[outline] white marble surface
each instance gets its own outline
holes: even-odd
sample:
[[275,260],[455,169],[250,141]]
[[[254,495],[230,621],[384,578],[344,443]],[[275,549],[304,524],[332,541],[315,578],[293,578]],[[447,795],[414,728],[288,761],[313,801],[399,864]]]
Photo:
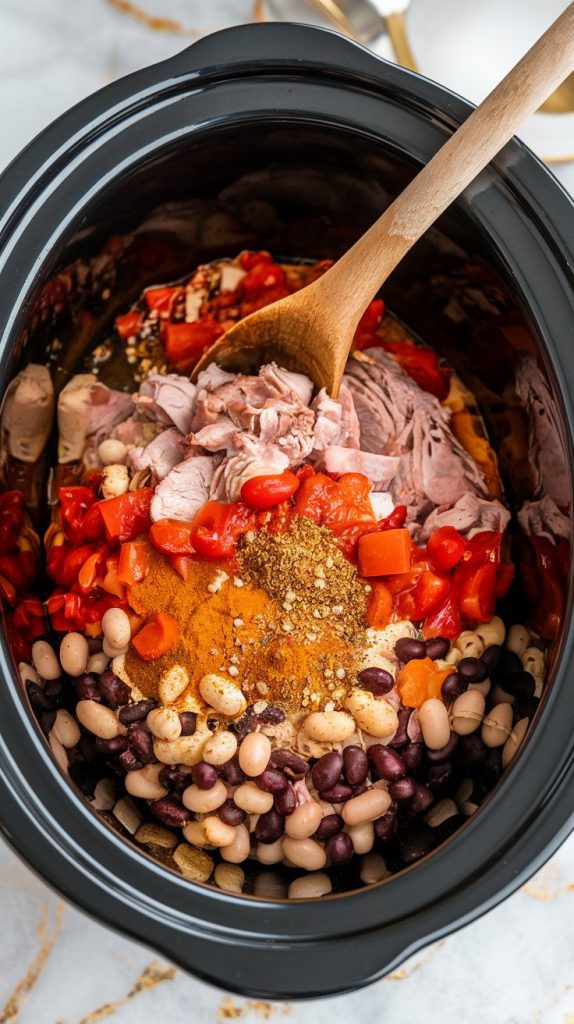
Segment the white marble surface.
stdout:
[[[295,1024],[329,1024],[338,1017],[367,1024],[431,1020],[455,1024],[462,1018],[475,1024],[574,1024],[574,948],[572,922],[574,899],[574,841],[572,837],[536,878],[492,913],[411,959],[393,975],[362,992],[317,1003],[270,1005],[229,998],[155,958],[153,954],[99,926],[62,902],[0,844],[0,1024],[88,1024],[113,1017],[117,1024],[145,1024],[154,1020],[203,1024],[238,1017],[247,1023],[285,1017]],[[156,32],[113,9],[105,0],[0,0],[0,168],[39,130],[66,108],[113,78],[172,53],[193,38],[174,31]],[[204,30],[251,19],[252,0],[158,0],[154,13]],[[556,169],[565,186],[574,191],[574,164],[565,164]],[[458,1],[458,12],[472,0]]]

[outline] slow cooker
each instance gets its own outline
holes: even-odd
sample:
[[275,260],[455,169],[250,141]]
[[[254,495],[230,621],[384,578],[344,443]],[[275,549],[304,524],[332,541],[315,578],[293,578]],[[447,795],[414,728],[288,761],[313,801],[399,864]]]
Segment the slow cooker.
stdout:
[[[11,165],[0,180],[0,378],[3,388],[28,358],[46,359],[55,274],[79,259],[96,264],[102,253],[119,252],[109,301],[89,308],[89,296],[68,296],[59,329],[60,346],[48,355],[61,382],[81,362],[82,354],[148,282],[171,279],[202,261],[250,247],[269,248],[281,256],[336,257],[364,230],[468,115],[470,104],[437,85],[387,63],[336,34],[310,27],[272,24],[234,28],[203,39],[175,57],[116,82],[79,104],[44,131]],[[0,815],[5,838],[35,872],[84,911],[164,955],[200,978],[237,992],[265,998],[305,998],[350,990],[382,976],[414,951],[485,912],[523,883],[555,850],[570,831],[574,809],[574,690],[570,676],[572,643],[570,583],[560,635],[554,640],[552,677],[534,723],[512,766],[476,813],[430,855],[377,885],[359,888],[351,882],[327,899],[290,901],[238,896],[188,881],[148,855],[94,811],[80,789],[59,771],[26,703],[4,634],[0,638],[2,721],[0,732]],[[384,288],[385,301],[410,329],[445,353],[477,395],[496,446],[504,453],[510,373],[518,354],[531,353],[547,381],[555,405],[556,449],[571,490],[574,374],[573,219],[571,202],[551,175],[518,140],[513,140],[408,256]],[[515,473],[509,453],[500,463],[511,501],[527,499],[532,477]],[[496,304],[488,300],[489,288],[503,298]]]

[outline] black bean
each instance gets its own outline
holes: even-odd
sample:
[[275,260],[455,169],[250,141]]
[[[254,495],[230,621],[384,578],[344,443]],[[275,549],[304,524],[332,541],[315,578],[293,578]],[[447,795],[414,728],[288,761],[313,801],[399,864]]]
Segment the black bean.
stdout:
[[270,767],[285,771],[288,776],[295,779],[303,779],[307,773],[309,766],[307,762],[292,751],[281,748],[272,752],[269,763]]
[[431,765],[428,771],[427,778],[427,783],[431,790],[437,790],[443,788],[451,779],[453,772],[453,764],[449,761],[438,764]]
[[227,783],[231,786],[238,786],[244,781],[245,777],[239,765],[238,756],[236,753],[232,758],[225,762],[222,768],[222,773]]
[[258,717],[260,723],[270,725],[281,724],[285,719],[285,713],[277,706],[270,704],[261,712],[259,712]]
[[203,790],[209,790],[216,784],[218,777],[216,770],[213,766],[204,762],[200,762],[192,767],[192,775],[193,783],[199,788]]
[[101,757],[114,757],[124,753],[128,748],[128,739],[124,736],[118,736],[111,739],[107,739],[95,738],[96,748]]
[[437,840],[436,836],[431,828],[422,824],[418,824],[405,829],[399,836],[399,846],[402,858],[405,865],[411,864],[427,854],[435,847]]
[[244,822],[247,817],[247,813],[236,805],[232,799],[228,799],[224,803],[215,813],[227,824],[234,826],[238,825]]
[[275,769],[267,768],[263,773],[253,779],[257,786],[264,791],[274,794],[280,793],[287,789],[289,784],[288,780],[284,773]]
[[129,704],[121,708],[118,714],[118,718],[121,723],[126,726],[132,724],[141,722],[146,718],[150,711],[154,710],[157,706],[157,702],[153,700],[142,700],[137,702]]
[[389,744],[389,746],[396,749],[400,749],[405,745],[411,741],[407,733],[407,729],[408,723],[414,708],[406,708],[402,708],[397,712],[398,722],[398,727],[392,739]]
[[180,792],[192,783],[192,769],[187,767],[180,767],[173,765],[167,765],[159,772],[159,782],[167,789]]
[[33,682],[29,682],[27,685],[27,691],[30,703],[34,711],[38,714],[44,711],[48,711],[53,710],[52,703],[46,696],[43,690],[38,685]]
[[418,660],[426,657],[426,645],[425,641],[407,637],[405,637],[398,640],[395,644],[394,651],[399,660],[405,663],[411,660]]
[[341,865],[349,863],[352,859],[354,854],[353,844],[349,835],[344,832],[339,832],[328,839],[325,845],[325,851],[333,865]]
[[[83,794],[91,798],[94,796],[94,791],[97,784],[101,777],[101,771],[95,765],[86,763],[85,761],[79,761],[70,764],[69,770],[70,776],[75,784],[81,790]],[[72,751],[68,751],[69,756]]]
[[63,685],[62,681],[58,679],[59,680],[51,680],[47,682],[44,687],[44,695],[51,701],[53,706],[59,703],[59,699],[62,695],[63,691]]
[[252,707],[249,707],[241,717],[235,721],[229,724],[228,728],[237,735],[238,740],[242,739],[249,733],[254,731],[259,723],[259,719]]
[[432,764],[439,764],[450,759],[458,747],[459,737],[456,733],[452,732],[448,741],[442,748],[436,750],[426,749],[426,760]]
[[329,803],[341,803],[349,799],[355,794],[352,787],[342,782],[338,782],[329,789],[323,790],[320,791],[320,798]]
[[374,821],[374,827],[376,836],[383,842],[389,842],[395,835],[398,828],[397,812],[398,808],[396,804],[393,804],[384,815]]
[[481,656],[481,660],[486,664],[489,676],[491,676],[496,673],[501,663],[503,652],[503,648],[499,645],[491,645],[485,649]]
[[401,750],[401,756],[407,772],[412,773],[416,772],[420,767],[422,763],[424,750],[425,750],[424,744],[420,742],[412,742]]
[[315,788],[319,791],[331,789],[339,780],[343,769],[343,756],[335,750],[325,754],[316,762],[311,771],[311,777]]
[[282,836],[284,832],[284,819],[282,815],[273,808],[271,810],[259,816],[255,830],[255,837],[258,842],[265,844],[269,844],[274,842]]
[[395,683],[393,676],[386,670],[376,667],[369,667],[358,672],[357,681],[361,687],[371,692],[376,696],[382,696],[386,694],[394,687]]
[[519,673],[523,671],[523,666],[520,657],[513,651],[504,649],[502,653],[501,661],[499,666],[500,672],[503,676],[514,673]]
[[502,771],[502,747],[497,748],[491,748],[481,765],[479,771],[480,777],[487,785],[489,789],[498,781]]
[[360,747],[356,745],[350,745],[343,749],[343,772],[346,780],[350,785],[355,786],[361,785],[367,778],[369,767],[368,758],[366,752]]
[[76,679],[74,683],[78,699],[83,700],[93,700],[97,702],[101,702],[101,693],[99,685],[95,677],[87,674]]
[[128,738],[130,748],[139,760],[145,764],[155,762],[155,757],[153,749],[153,739],[150,733],[141,725],[137,723],[128,727]]
[[130,698],[130,688],[111,670],[109,669],[99,676],[99,685],[103,698],[113,707],[127,704]]
[[485,680],[488,676],[488,669],[486,663],[481,659],[473,657],[465,657],[458,663],[457,670],[460,677],[465,680],[468,684],[473,683],[479,683]]
[[404,762],[397,752],[380,743],[370,745],[368,749],[368,756],[371,766],[380,778],[390,781],[395,781],[401,778],[406,774],[406,770]]
[[444,659],[449,652],[450,648],[450,642],[447,638],[439,637],[435,637],[426,641],[426,655],[433,660]]
[[83,733],[78,744],[78,747],[85,761],[91,762],[97,760],[98,760],[98,752],[96,748],[95,737],[89,734]]
[[469,683],[455,671],[447,676],[444,680],[441,687],[441,695],[444,702],[450,704],[455,700],[463,693],[467,690]]
[[181,736],[189,736],[194,734],[196,730],[197,715],[192,712],[184,712],[179,715],[181,727]]
[[151,812],[164,824],[173,827],[181,827],[190,820],[191,814],[180,802],[172,797],[166,796],[149,804]]
[[316,839],[323,840],[327,839],[339,832],[343,829],[344,823],[342,818],[339,814],[333,813],[325,816],[321,821],[319,826],[314,835]]
[[406,800],[410,800],[413,796],[415,792],[415,781],[410,777],[405,777],[390,783],[388,788],[388,792],[394,802],[402,802]]
[[528,698],[519,697],[515,699],[514,707],[514,711],[517,721],[525,717],[531,719],[536,713],[539,703],[539,698],[534,697]]
[[418,814],[422,813],[430,807],[434,799],[431,791],[427,786],[419,782],[415,783],[415,790],[409,805],[409,810],[414,814]]
[[529,699],[533,697],[536,689],[536,682],[531,673],[523,670],[519,672],[509,674],[505,676],[501,683],[503,689],[507,692],[516,697]]
[[118,763],[122,770],[126,772],[137,770],[143,767],[143,764],[129,748],[118,756]]
[[487,748],[480,736],[476,733],[461,737],[455,755],[455,759],[466,767],[472,768],[483,762],[487,755]]
[[282,792],[278,793],[274,796],[274,808],[283,816],[287,816],[294,812],[297,805],[297,800],[294,789],[290,783],[287,788]]
[[56,710],[49,710],[40,712],[40,723],[42,730],[46,736],[48,736],[54,724],[56,717]]

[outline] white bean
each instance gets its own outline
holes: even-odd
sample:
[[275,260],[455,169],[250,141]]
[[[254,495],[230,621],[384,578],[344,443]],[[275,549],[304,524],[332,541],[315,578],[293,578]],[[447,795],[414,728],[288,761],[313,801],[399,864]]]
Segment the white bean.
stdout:
[[127,467],[121,464],[111,464],[104,467],[102,477],[101,490],[104,499],[110,499],[124,494],[128,491],[130,479]]
[[348,826],[346,829],[353,844],[353,847],[356,854],[366,854],[372,849],[375,839],[374,826],[372,822],[365,822],[352,826]]
[[279,839],[274,842],[269,844],[259,844],[256,848],[256,857],[259,862],[266,865],[273,865],[281,862],[284,856],[282,843],[282,839]]
[[450,728],[448,711],[442,701],[436,698],[429,698],[418,708],[418,717],[426,746],[432,750],[439,750],[447,744],[450,738]]
[[[110,647],[119,650],[129,645],[131,638],[131,627],[129,618],[126,612],[120,608],[113,607],[108,609],[102,617],[102,628],[105,640]],[[104,644],[104,651],[107,649]]]
[[284,854],[293,865],[303,868],[309,871],[314,871],[319,870],[325,866],[327,858],[323,847],[316,841],[310,838],[296,839],[289,836],[285,836],[282,841]]
[[174,709],[168,708],[156,708],[149,712],[146,719],[147,726],[156,739],[171,741],[176,740],[181,736],[181,722],[178,714]]
[[187,787],[182,794],[182,801],[185,807],[195,813],[209,813],[217,809],[224,803],[227,798],[227,788],[219,778],[213,787],[207,790],[201,789],[194,784]]
[[185,839],[191,844],[200,848],[202,848],[209,845],[205,832],[204,823],[205,819],[199,821],[195,820],[190,821],[183,827],[182,832]]
[[449,798],[443,798],[437,804],[432,807],[424,817],[425,822],[431,827],[435,828],[454,815],[458,814],[458,808],[455,802]]
[[61,770],[66,773],[68,772],[68,757],[65,749],[53,730],[51,730],[48,737],[48,741],[54,757]]
[[545,660],[543,652],[539,649],[534,647],[528,647],[523,653],[521,658],[524,670],[529,672],[535,677],[544,677],[545,671]]
[[475,731],[482,721],[485,704],[485,696],[478,690],[469,689],[455,700],[450,709],[452,728],[457,735],[467,735]]
[[76,704],[75,713],[80,723],[91,733],[102,739],[112,739],[120,735],[125,735],[127,730],[122,726],[113,710],[91,700],[81,700]]
[[237,806],[248,813],[260,814],[265,813],[271,809],[273,805],[274,799],[272,794],[259,789],[254,782],[246,782],[239,786],[235,791],[233,795],[233,799]]
[[476,631],[463,631],[454,642],[454,646],[460,651],[463,657],[473,657],[480,658],[484,650],[485,646],[483,639]]
[[47,641],[37,640],[32,647],[32,658],[34,666],[41,678],[47,681],[52,681],[58,679],[61,674],[61,668],[57,657],[52,647]]
[[246,860],[250,853],[250,848],[251,842],[249,832],[244,823],[235,827],[235,836],[232,842],[228,845],[221,848],[220,852],[222,859],[229,863],[239,864]]
[[480,624],[476,627],[476,632],[482,639],[485,647],[496,645],[503,645],[506,633],[506,627],[502,619],[498,616],[494,616],[488,623]]
[[159,781],[159,772],[163,769],[163,764],[148,764],[142,768],[127,772],[125,779],[125,787],[128,793],[132,796],[148,800],[156,800],[166,795],[167,790]]
[[263,773],[267,766],[271,755],[271,743],[268,737],[262,733],[253,732],[248,734],[243,740],[239,749],[239,763],[240,767],[245,774],[251,777],[257,776]]
[[314,801],[306,801],[300,805],[285,819],[285,831],[288,836],[297,839],[302,839],[310,837],[317,830],[322,818],[322,813],[320,805]]
[[524,652],[527,648],[530,642],[530,634],[528,629],[522,624],[513,624],[509,629],[506,641],[506,648],[521,657]]
[[344,712],[332,711],[330,712],[313,712],[306,719],[303,726],[303,730],[312,740],[331,743],[342,742],[355,732],[355,722],[352,716]]
[[67,674],[73,677],[78,677],[86,671],[89,655],[89,649],[87,639],[81,634],[77,632],[71,632],[64,636],[60,645],[59,655],[61,666]]
[[124,443],[117,439],[109,438],[101,442],[98,447],[98,456],[102,464],[105,466],[113,464],[120,464],[124,463],[128,453],[127,447]]
[[189,685],[189,676],[187,671],[183,666],[176,664],[163,674],[160,680],[158,688],[158,693],[160,701],[163,705],[169,705],[174,703],[181,695]]
[[88,673],[103,674],[106,670],[109,664],[110,658],[105,652],[101,651],[89,657],[87,664],[86,670]]
[[390,872],[387,868],[383,859],[379,853],[369,853],[361,859],[360,876],[362,882],[367,885],[374,884],[390,876]]
[[209,844],[219,847],[229,846],[234,842],[236,835],[234,827],[224,822],[217,816],[209,816],[203,820],[203,824],[205,835]]
[[529,718],[523,718],[515,725],[503,748],[502,755],[502,764],[504,768],[511,762],[526,734],[529,723]]
[[66,748],[73,748],[80,741],[81,733],[79,726],[75,718],[66,710],[62,709],[57,711],[52,730],[62,745]]
[[456,666],[461,661],[463,656],[461,651],[455,647],[451,647],[450,651],[449,651],[444,660],[446,664]]
[[483,719],[481,734],[481,738],[485,745],[492,748],[502,746],[510,735],[512,726],[513,710],[511,703],[500,703],[491,709]]
[[154,752],[157,759],[166,765],[182,764],[188,766],[193,766],[202,760],[202,752],[205,740],[210,734],[208,730],[198,730],[195,734],[188,736],[180,736],[175,740],[154,739]]
[[118,648],[113,645],[104,637],[102,643],[103,653],[110,659],[116,659],[124,656],[128,653],[129,645]]
[[360,729],[372,736],[383,738],[394,735],[398,726],[398,719],[396,711],[385,698],[377,698],[369,691],[356,688],[352,690],[344,703],[353,716],[354,720]]
[[374,820],[386,813],[392,803],[391,798],[386,790],[381,788],[372,788],[349,800],[343,805],[341,813],[346,825],[353,826]]
[[203,760],[209,764],[214,765],[221,765],[225,763],[233,757],[237,749],[237,740],[234,734],[227,730],[218,733],[206,740],[203,749]]
[[27,682],[32,682],[42,688],[44,684],[34,667],[25,662],[20,662],[18,665],[18,670],[21,682],[25,686]]
[[232,682],[221,675],[211,673],[202,677],[199,684],[200,693],[204,701],[215,710],[229,718],[235,718],[244,712],[247,706],[247,702],[240,688]]
[[318,898],[329,894],[332,890],[332,884],[327,874],[323,872],[314,872],[300,877],[296,879],[289,885],[288,894],[289,899],[305,899]]

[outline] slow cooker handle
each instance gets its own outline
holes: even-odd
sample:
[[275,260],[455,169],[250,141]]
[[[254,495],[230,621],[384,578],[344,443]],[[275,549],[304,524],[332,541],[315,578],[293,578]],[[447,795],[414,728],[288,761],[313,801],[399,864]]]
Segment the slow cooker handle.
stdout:
[[[162,63],[176,76],[201,77],[227,77],[236,73],[247,74],[262,70],[267,74],[286,70],[295,75],[312,70],[325,73],[342,72],[371,79],[379,74],[381,62],[386,65],[385,75],[392,74],[395,65],[372,53],[363,46],[332,30],[314,26],[283,23],[263,23],[237,26],[209,34]],[[404,83],[404,68],[398,74]]]

